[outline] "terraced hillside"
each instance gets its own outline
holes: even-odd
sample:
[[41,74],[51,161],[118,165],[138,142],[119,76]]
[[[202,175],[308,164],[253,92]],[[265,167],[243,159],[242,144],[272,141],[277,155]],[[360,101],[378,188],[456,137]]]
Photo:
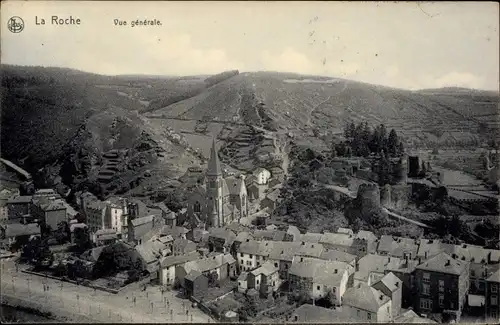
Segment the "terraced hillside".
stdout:
[[382,123],[401,132],[409,138],[416,138],[412,144],[417,146],[462,145],[476,145],[486,140],[485,127],[496,128],[495,123],[488,122],[485,126],[485,116],[489,122],[498,120],[498,94],[483,92],[471,92],[467,93],[449,90],[444,93],[428,92],[415,92],[378,86],[345,80],[320,77],[307,77],[290,74],[260,72],[256,73],[242,73],[222,82],[191,98],[152,112],[148,116],[175,118],[190,120],[203,118],[218,121],[237,122],[265,127],[271,130],[276,129],[290,130],[306,137],[313,130],[337,132],[349,121],[358,122],[365,119],[372,124]]

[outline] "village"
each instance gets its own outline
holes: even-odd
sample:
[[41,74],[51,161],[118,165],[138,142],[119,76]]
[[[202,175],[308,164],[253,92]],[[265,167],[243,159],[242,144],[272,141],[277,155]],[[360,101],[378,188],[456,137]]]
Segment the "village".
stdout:
[[[452,244],[436,239],[418,239],[384,235],[378,237],[371,231],[339,227],[333,232],[303,232],[295,226],[274,222],[269,216],[280,200],[280,190],[286,175],[281,168],[257,168],[249,175],[235,175],[223,169],[219,160],[214,141],[206,172],[199,168],[189,168],[186,177],[193,179],[187,206],[175,213],[163,203],[147,204],[137,198],[111,197],[102,202],[89,192],[77,192],[78,206],[73,208],[53,189],[38,189],[31,195],[19,195],[19,192],[3,190],[2,227],[3,257],[20,256],[21,260],[31,265],[25,272],[43,277],[47,276],[115,294],[133,286],[137,291],[156,286],[160,292],[172,291],[212,318],[220,321],[347,322],[446,322],[464,319],[498,318],[498,293],[500,278],[500,251],[470,244]],[[380,205],[380,193],[370,185],[365,184],[357,191],[365,205]],[[339,201],[356,195],[342,186],[331,186]],[[357,165],[354,159],[344,159],[340,166]]]

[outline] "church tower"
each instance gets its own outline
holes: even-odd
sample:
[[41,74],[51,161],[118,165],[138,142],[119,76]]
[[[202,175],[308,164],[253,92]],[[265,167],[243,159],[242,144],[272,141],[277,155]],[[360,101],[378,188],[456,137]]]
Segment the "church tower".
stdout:
[[210,159],[208,163],[208,167],[206,175],[207,181],[207,190],[208,210],[207,217],[209,222],[212,227],[218,227],[224,225],[223,214],[223,183],[224,181],[220,163],[216,147],[215,139],[214,137],[212,146]]

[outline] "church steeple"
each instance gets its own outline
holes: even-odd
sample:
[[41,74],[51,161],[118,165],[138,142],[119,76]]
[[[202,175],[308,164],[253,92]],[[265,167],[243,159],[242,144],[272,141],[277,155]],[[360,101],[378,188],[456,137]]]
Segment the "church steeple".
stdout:
[[207,175],[210,176],[218,176],[222,175],[222,172],[218,155],[216,147],[215,137],[214,136],[212,146],[210,159],[208,164]]

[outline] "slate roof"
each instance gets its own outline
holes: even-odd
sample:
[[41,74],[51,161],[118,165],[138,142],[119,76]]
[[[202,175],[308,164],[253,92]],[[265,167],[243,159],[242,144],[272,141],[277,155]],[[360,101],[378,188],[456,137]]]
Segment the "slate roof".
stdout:
[[231,195],[240,195],[240,192],[242,188],[242,185],[244,185],[244,180],[243,178],[235,177],[229,177],[225,179],[230,196]]
[[66,207],[63,200],[61,199],[57,199],[55,200],[49,200],[48,202],[40,203],[38,202],[41,202],[37,200],[37,202],[40,208],[44,211],[54,211],[66,209]]
[[380,253],[384,252],[391,256],[403,258],[405,253],[410,253],[412,258],[416,257],[419,247],[413,239],[409,238],[395,237],[385,235],[381,236],[377,250]]
[[297,238],[298,241],[313,242],[319,243],[320,242],[323,235],[318,233],[312,233],[308,232],[304,234],[302,234],[298,237],[300,238]]
[[231,246],[236,238],[236,234],[232,231],[224,228],[211,228],[209,231],[209,237],[213,237],[218,239],[222,239],[225,241],[224,245],[227,246]]
[[248,276],[248,273],[246,272],[241,272],[241,273],[238,278],[237,280],[240,281],[246,281]]
[[191,270],[185,277],[185,281],[186,280],[193,282],[200,276],[202,275],[199,271],[195,270]]
[[487,280],[489,282],[493,282],[500,283],[500,269],[498,270],[490,276]]
[[235,239],[235,242],[241,242],[239,243],[246,241],[248,239],[253,239],[253,235],[248,232],[244,231],[239,233],[238,234]]
[[395,275],[391,272],[387,274],[380,280],[376,283],[381,283],[388,289],[392,292],[394,292],[401,288],[402,284],[401,280]]
[[172,250],[176,252],[179,251],[181,255],[182,254],[187,254],[196,250],[197,247],[195,243],[187,239],[180,238],[176,238],[172,243]]
[[88,261],[95,262],[98,260],[105,246],[101,246],[99,247],[93,248],[86,251],[80,255],[81,258]]
[[332,249],[334,250],[325,250],[321,253],[320,258],[326,260],[339,261],[344,262],[349,264],[350,263],[356,260],[356,255],[351,254],[337,250]]
[[[188,273],[192,270],[196,270],[202,273],[205,272],[214,270],[222,266],[230,261],[231,259],[229,258],[230,254],[219,254],[217,255],[200,259],[188,262],[184,266],[184,270]],[[232,259],[234,262],[234,258]]]
[[245,178],[245,184],[248,186],[246,187],[255,186],[259,187],[256,184],[258,180],[256,176],[255,175],[251,175]]
[[131,222],[134,227],[136,227],[144,224],[153,222],[154,218],[154,215],[148,215],[150,216],[141,217],[133,219]]
[[171,235],[174,239],[183,236],[181,235],[185,235],[190,231],[184,227],[176,226],[173,227],[169,225],[165,225],[161,227],[160,234],[163,236],[167,235]]
[[372,241],[377,241],[378,239],[373,232],[364,230],[360,230],[355,236],[356,238],[363,239],[369,242]]
[[449,255],[445,253],[441,253],[437,255],[417,266],[416,268],[421,270],[459,275],[463,273],[464,271],[468,269],[468,263],[464,261],[454,259]]
[[420,242],[418,251],[417,256],[421,258],[430,258],[438,254],[443,251],[441,241],[436,239],[420,239]]
[[321,238],[319,242],[323,244],[327,244],[344,247],[352,247],[354,244],[354,236],[348,234],[332,233],[325,233],[321,235]]
[[7,204],[26,204],[31,202],[32,200],[32,196],[17,196],[7,201]]
[[343,305],[346,305],[360,309],[376,313],[379,309],[382,306],[391,299],[385,295],[380,291],[376,289],[365,284],[361,284],[356,287],[352,287],[347,290],[344,295],[342,301]]
[[384,274],[386,270],[399,268],[401,264],[401,260],[396,257],[392,257],[384,256],[373,254],[368,254],[360,258],[358,262],[359,266],[359,271],[355,272],[354,278],[363,281],[367,281],[369,277],[372,272],[380,273]]
[[399,316],[394,319],[395,324],[396,323],[402,324],[411,323],[436,323],[436,322],[432,320],[427,318],[421,317],[412,310],[408,310]]
[[262,274],[265,276],[268,276],[274,273],[278,272],[278,268],[276,268],[272,262],[268,261],[265,261],[261,266],[254,270],[249,273],[253,274],[255,276]]
[[23,236],[40,235],[41,230],[40,229],[39,225],[36,223],[25,224],[17,223],[10,223],[12,224],[7,224],[3,226],[5,230],[5,234],[6,238],[11,238],[19,236]]
[[349,311],[340,307],[335,308],[337,309],[330,309],[314,305],[308,304],[303,304],[295,310],[292,314],[292,316],[297,316],[299,321],[303,323],[358,323],[359,319],[354,318]]
[[157,203],[156,206],[157,207],[163,212],[166,213],[172,212],[165,204],[164,202],[159,202],[161,203]]
[[339,286],[344,274],[347,270],[347,264],[342,262],[322,260],[317,258],[295,257],[291,267],[289,270],[289,274],[305,278],[311,278],[314,283],[325,284],[323,285]]
[[135,248],[138,253],[144,260],[148,264],[153,262],[157,260],[162,257],[161,254],[162,251],[167,248],[165,244],[157,240],[151,240],[136,246]]
[[194,261],[200,258],[200,255],[196,252],[191,252],[191,253],[183,255],[172,256],[168,256],[160,259],[160,264],[162,268],[168,268],[168,267],[186,263],[192,261]]

